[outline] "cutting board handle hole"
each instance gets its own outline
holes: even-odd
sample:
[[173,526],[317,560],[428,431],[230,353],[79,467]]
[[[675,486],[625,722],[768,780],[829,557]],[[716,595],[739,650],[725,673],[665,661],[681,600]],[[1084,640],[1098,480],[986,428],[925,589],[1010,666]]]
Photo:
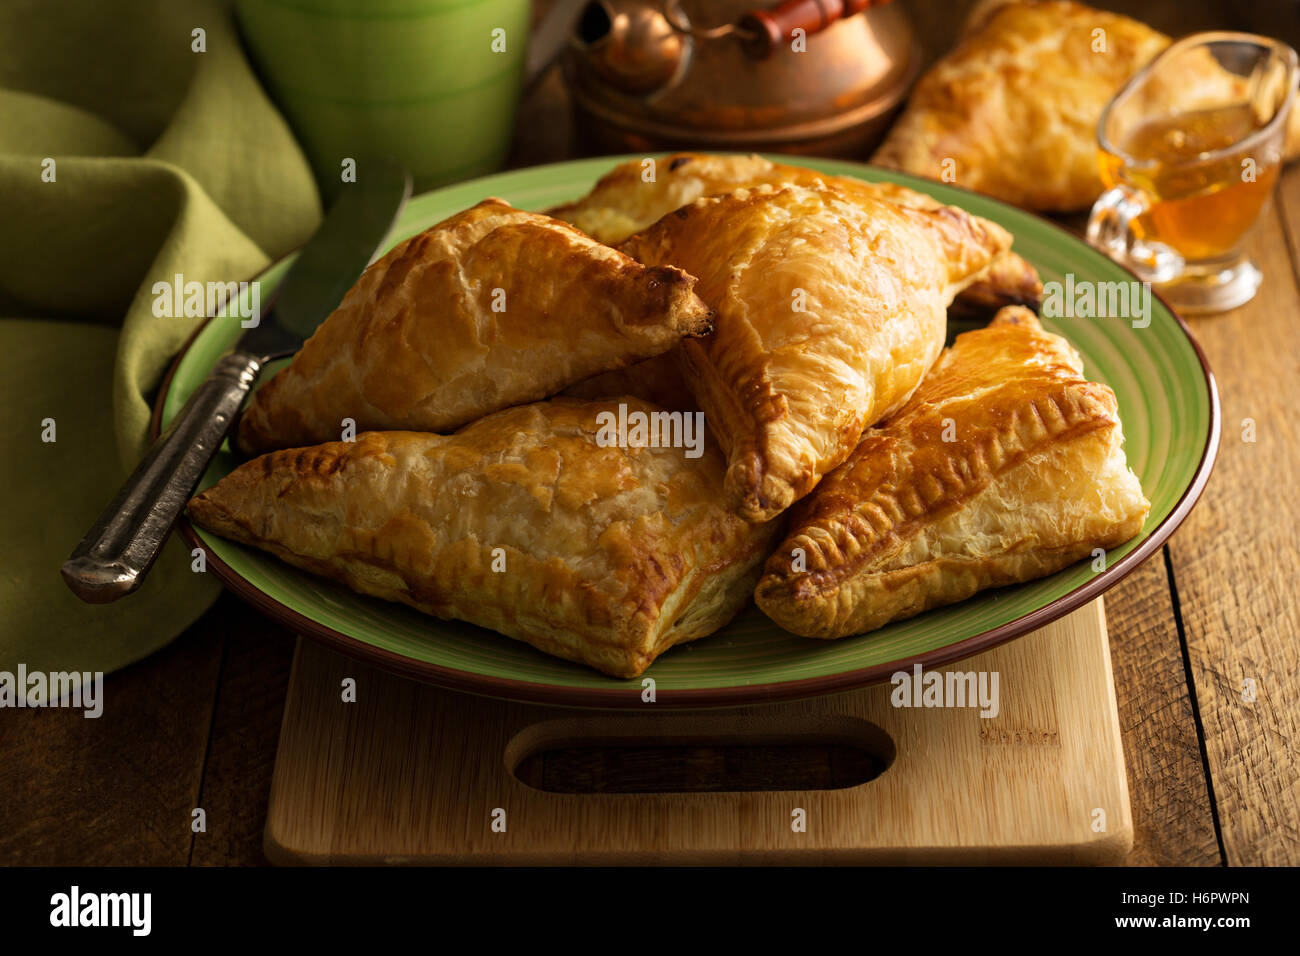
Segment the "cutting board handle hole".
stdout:
[[568,718],[531,725],[518,732],[506,747],[506,767],[521,783],[535,790],[554,793],[662,793],[838,790],[858,786],[879,777],[891,764],[897,751],[889,734],[873,723],[849,716],[830,715],[783,719],[780,723],[702,714],[643,718]]

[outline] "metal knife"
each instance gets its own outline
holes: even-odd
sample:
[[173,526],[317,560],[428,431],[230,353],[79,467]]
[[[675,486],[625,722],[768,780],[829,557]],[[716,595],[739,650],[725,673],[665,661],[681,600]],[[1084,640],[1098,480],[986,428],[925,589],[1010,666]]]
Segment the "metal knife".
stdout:
[[410,193],[410,177],[402,167],[388,160],[372,160],[358,165],[356,181],[345,186],[317,232],[302,249],[257,325],[248,328],[191,396],[163,435],[154,443],[114,499],[60,569],[65,582],[81,600],[92,603],[107,603],[132,592],[142,583],[175,522],[216,453],[261,370],[269,361],[294,353],[340,301],[378,251]]

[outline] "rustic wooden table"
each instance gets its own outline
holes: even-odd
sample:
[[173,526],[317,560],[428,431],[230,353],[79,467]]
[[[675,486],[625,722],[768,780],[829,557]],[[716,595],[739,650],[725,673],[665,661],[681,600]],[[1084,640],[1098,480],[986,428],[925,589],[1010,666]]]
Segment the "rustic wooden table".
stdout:
[[[1110,637],[1136,835],[1129,863],[1141,865],[1300,864],[1300,596],[1300,424],[1300,353],[1290,336],[1300,311],[1300,165],[1284,173],[1275,205],[1251,243],[1267,279],[1255,301],[1229,314],[1190,322],[1219,380],[1225,426],[1219,460],[1201,503],[1169,544],[1107,596]],[[226,594],[207,615],[164,651],[107,678],[117,719],[89,722],[73,709],[14,711],[0,725],[0,864],[262,865],[262,831],[295,637]],[[1210,28],[1252,29],[1300,42],[1300,18],[1294,5],[1133,1],[1105,3],[1175,34]],[[524,100],[513,165],[550,162],[570,155],[567,107],[558,81],[553,76]],[[965,3],[909,0],[931,57],[950,46]],[[191,810],[206,810],[207,832],[191,833]],[[1255,421],[1256,441],[1243,441],[1245,419]],[[1256,700],[1243,700],[1243,681],[1255,681]]]

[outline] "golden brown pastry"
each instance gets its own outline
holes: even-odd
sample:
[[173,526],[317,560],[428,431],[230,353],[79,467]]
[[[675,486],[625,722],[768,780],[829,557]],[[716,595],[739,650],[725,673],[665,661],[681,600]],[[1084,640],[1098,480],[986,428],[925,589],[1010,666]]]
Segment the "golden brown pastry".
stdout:
[[247,454],[341,438],[342,419],[353,419],[357,431],[400,428],[444,432],[498,409],[552,395],[570,383],[662,353],[686,335],[699,335],[710,328],[709,310],[692,291],[695,279],[668,264],[649,269],[556,219],[514,209],[500,199],[489,199],[405,241],[371,265],[288,366],[255,393],[238,426],[238,444]]
[[[1102,192],[1097,152],[1097,126],[1104,108],[1124,83],[1173,41],[1137,20],[1065,0],[996,0],[976,8],[959,45],[930,68],[915,85],[906,108],[871,161],[931,179],[945,179],[945,162],[952,162],[950,182],[1035,210],[1061,212],[1088,208]],[[1222,69],[1209,55],[1186,63],[1186,77],[1165,90],[1170,103],[1209,105],[1231,88],[1240,89],[1240,80]],[[1294,156],[1300,137],[1290,135],[1287,153]],[[1300,113],[1293,112],[1292,131],[1300,134]],[[1169,108],[1152,101],[1152,111]]]
[[764,186],[696,200],[627,240],[621,248],[648,265],[674,263],[698,276],[698,293],[716,312],[714,333],[685,343],[679,353],[687,382],[728,456],[726,503],[754,522],[768,521],[810,490],[854,448],[863,428],[883,418],[908,398],[943,347],[946,308],[954,293],[1010,246],[1010,236],[1002,228],[956,209],[921,210],[863,197],[852,202],[832,187]]
[[[1098,170],[1096,126],[1106,104],[1130,76],[1164,48],[1169,38],[1133,19],[1064,0],[1007,3],[974,20],[974,29],[917,81],[904,111],[873,158],[873,162],[933,179],[944,179],[946,161],[957,184],[1036,210],[1067,211],[1088,207],[1102,191]],[[1093,30],[1105,31],[1105,52],[1093,52]]]
[[[697,459],[679,447],[600,447],[601,412],[617,411],[617,404],[558,399],[500,411],[447,436],[409,432],[369,432],[349,441],[275,452],[244,464],[190,502],[189,515],[197,524],[223,536],[264,549],[298,567],[331,578],[359,592],[408,604],[432,615],[469,621],[618,677],[635,677],[667,648],[717,631],[747,602],[775,528],[752,526],[719,506],[724,461],[710,439]],[[627,399],[628,412],[653,413],[654,406]]]
[[1045,332],[1028,309],[1008,308],[987,328],[960,335],[906,406],[883,426],[868,430],[852,456],[791,513],[788,537],[770,557],[755,594],[759,606],[781,627],[805,636],[830,639],[862,633],[935,607],[966,599],[980,589],[1011,584],[1054,573],[1099,549],[1117,546],[1140,532],[1150,507],[1124,456],[1122,428],[1112,390],[1083,378],[1081,358],[1062,337]]
[[948,309],[948,315],[955,320],[988,322],[1004,307],[1016,305],[1028,307],[1037,312],[1041,306],[1043,285],[1035,268],[1014,252],[1006,252],[996,257],[985,272],[957,292]]
[[[653,180],[646,182],[644,160],[624,161],[602,177],[585,197],[549,211],[555,217],[568,221],[602,242],[616,245],[675,210],[700,198],[763,185],[832,185],[852,199],[884,200],[919,209],[940,209],[944,205],[927,195],[895,184],[827,174],[799,166],[776,163],[757,155],[724,155],[682,152],[657,161]],[[1042,288],[1036,270],[1017,255],[1009,251],[998,257],[985,275],[977,278],[958,294],[953,307],[963,315],[992,315],[1002,306],[1016,304],[1038,307]]]
[[672,411],[698,411],[699,406],[681,374],[677,348],[629,367],[604,373],[570,386],[564,390],[563,395],[591,400],[615,398],[625,395],[633,396]]

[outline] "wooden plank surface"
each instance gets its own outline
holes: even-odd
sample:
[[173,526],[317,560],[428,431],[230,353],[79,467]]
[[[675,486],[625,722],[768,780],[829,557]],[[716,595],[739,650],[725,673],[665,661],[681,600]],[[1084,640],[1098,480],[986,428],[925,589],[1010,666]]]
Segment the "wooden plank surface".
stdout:
[[[1300,314],[1293,241],[1300,232],[1300,170],[1293,168],[1282,177],[1280,211],[1271,212],[1251,245],[1267,278],[1255,301],[1226,315],[1195,319],[1191,324],[1218,375],[1225,422],[1219,460],[1203,499],[1169,547],[1227,860],[1231,865],[1290,864],[1300,862],[1300,655],[1300,602],[1296,599],[1300,572],[1300,470],[1300,352],[1294,343]],[[1249,701],[1243,684],[1254,680],[1257,700]],[[1243,440],[1249,419],[1254,423],[1255,441]]]
[[273,766],[295,640],[293,634],[229,596],[229,604],[221,609],[226,638],[198,803],[207,811],[208,832],[194,835],[191,865],[263,864],[262,841]]
[[1134,846],[1127,863],[1137,866],[1216,866],[1222,863],[1194,713],[1163,554],[1157,554],[1107,595],[1106,604],[1113,669],[1135,827]]
[[105,677],[103,715],[89,720],[78,709],[0,710],[0,863],[30,865],[187,865],[191,847],[191,812],[199,803],[199,790],[227,622],[222,613],[238,602],[224,595],[213,612],[202,618],[172,645],[139,663]]
[[[1267,278],[1256,300],[1226,315],[1189,320],[1217,375],[1223,406],[1224,432],[1218,464],[1200,505],[1167,547],[1188,665],[1188,690],[1202,740],[1225,862],[1231,865],[1300,864],[1300,757],[1296,743],[1300,726],[1300,648],[1295,640],[1300,619],[1295,583],[1300,577],[1300,502],[1286,492],[1300,479],[1300,432],[1293,412],[1300,397],[1300,353],[1293,344],[1299,310],[1297,239],[1300,234],[1300,168],[1292,166],[1281,179],[1278,209],[1266,217],[1250,245]],[[1244,4],[1222,0],[1193,4],[1178,0],[1112,2],[1098,5],[1136,16],[1173,35],[1224,27],[1269,33],[1300,47],[1300,6],[1276,0]],[[1153,674],[1144,669],[1130,687],[1144,712],[1159,713]],[[1244,419],[1256,421],[1257,441],[1242,441]],[[1256,680],[1256,701],[1243,700],[1243,681]],[[1181,792],[1184,778],[1170,774],[1170,787]]]

